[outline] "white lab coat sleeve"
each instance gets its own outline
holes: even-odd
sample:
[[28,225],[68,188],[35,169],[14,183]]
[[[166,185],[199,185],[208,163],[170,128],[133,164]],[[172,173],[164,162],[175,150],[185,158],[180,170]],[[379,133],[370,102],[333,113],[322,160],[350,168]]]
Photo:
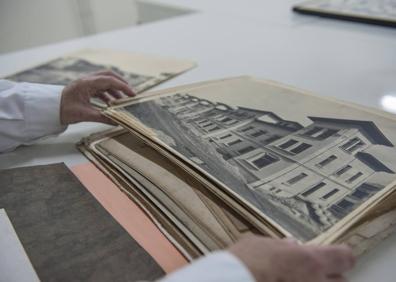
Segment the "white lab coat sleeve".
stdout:
[[242,262],[237,257],[226,251],[219,251],[213,253],[194,262],[190,265],[185,267],[166,276],[157,282],[203,282],[201,281],[210,282],[254,282],[255,280],[253,276]]
[[67,127],[60,124],[60,102],[63,86],[28,83],[18,83],[5,80],[0,80],[0,152],[10,151],[21,145],[26,145],[31,144],[46,136],[58,134],[64,131]]

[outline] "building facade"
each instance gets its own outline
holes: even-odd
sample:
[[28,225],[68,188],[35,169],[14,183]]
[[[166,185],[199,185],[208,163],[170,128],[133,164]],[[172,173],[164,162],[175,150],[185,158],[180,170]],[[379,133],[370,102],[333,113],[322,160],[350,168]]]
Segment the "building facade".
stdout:
[[285,120],[271,112],[257,110],[240,107],[231,107],[225,104],[213,102],[185,94],[179,94],[161,98],[161,106],[173,114],[194,134],[211,143],[222,158],[238,168],[244,175],[246,185],[257,194],[289,207],[289,213],[304,220],[313,221],[324,229],[349,213],[361,203],[396,179],[396,151],[393,144],[386,138],[373,122],[367,121],[314,117],[308,117],[313,122],[308,126],[304,127],[297,122]]

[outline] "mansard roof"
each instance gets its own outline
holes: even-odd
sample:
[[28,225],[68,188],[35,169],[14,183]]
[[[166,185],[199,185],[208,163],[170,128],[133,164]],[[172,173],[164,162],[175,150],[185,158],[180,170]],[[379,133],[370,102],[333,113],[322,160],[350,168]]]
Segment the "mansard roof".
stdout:
[[386,145],[384,146],[395,147],[392,143],[372,121],[355,120],[343,119],[330,118],[318,117],[311,117],[307,117],[314,122],[321,122],[337,124],[347,125],[358,129],[371,141],[375,144]]

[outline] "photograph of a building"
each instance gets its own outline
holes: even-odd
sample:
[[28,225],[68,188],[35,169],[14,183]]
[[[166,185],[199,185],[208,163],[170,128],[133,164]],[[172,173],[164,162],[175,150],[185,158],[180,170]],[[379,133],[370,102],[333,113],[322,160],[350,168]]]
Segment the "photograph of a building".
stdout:
[[47,63],[21,72],[7,77],[7,79],[15,81],[37,83],[42,83],[60,85],[66,85],[77,79],[93,73],[105,70],[110,70],[116,73],[125,79],[129,83],[135,87],[137,87],[141,84],[153,78],[152,77],[126,72],[116,67],[97,64],[79,58],[65,57],[63,58],[59,58]]
[[278,222],[299,239],[308,240],[319,234],[347,215],[366,200],[396,179],[396,150],[394,146],[372,121],[367,121],[307,116],[311,122],[307,127],[296,122],[284,119],[273,112],[232,106],[203,99],[186,94],[176,94],[151,101],[129,106],[125,108],[148,126],[157,131],[160,138],[192,161],[224,183]]

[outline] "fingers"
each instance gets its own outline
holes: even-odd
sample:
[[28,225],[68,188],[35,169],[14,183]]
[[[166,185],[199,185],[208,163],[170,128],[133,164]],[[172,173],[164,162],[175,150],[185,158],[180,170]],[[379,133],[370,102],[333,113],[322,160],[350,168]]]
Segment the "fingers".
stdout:
[[97,97],[103,101],[104,103],[109,104],[110,104],[111,100],[111,99],[106,93],[102,92],[103,93],[99,93],[95,96]]
[[62,92],[62,96],[60,110],[60,115],[62,124],[70,124],[84,121],[103,122],[101,123],[115,124],[110,119],[104,116],[96,109],[94,109],[90,103],[92,97],[98,98],[108,104],[115,99],[123,98],[123,93],[129,96],[134,96],[135,94],[125,81],[112,72],[101,72],[101,75],[88,76],[88,77],[76,80],[66,86]]
[[311,251],[313,254],[321,264],[326,275],[329,276],[333,275],[335,277],[347,271],[352,269],[355,263],[355,259],[350,248],[349,247],[340,245],[340,246],[311,247]]
[[120,99],[124,97],[123,96],[119,91],[116,91],[111,89],[107,91],[112,97],[116,99]]
[[117,125],[116,123],[107,117],[102,114],[99,110],[93,108],[89,108],[87,109],[86,109],[84,114],[85,118],[84,119],[85,121],[98,122],[104,123],[112,125]]
[[110,105],[112,100],[116,99],[120,99],[126,97],[122,95],[121,92],[113,90],[108,90],[108,91],[96,94],[96,95],[94,96],[98,98],[108,105]]
[[115,72],[108,70],[102,70],[104,71],[100,71],[93,74],[96,76],[109,76],[114,78],[120,80],[120,81],[125,83],[128,84],[128,82],[121,76]]
[[[101,92],[110,91],[108,90],[116,91],[120,91],[127,95],[128,96],[133,97],[136,95],[133,91],[126,83],[119,80],[113,77],[107,76],[96,76],[98,77],[94,77],[91,81],[91,87],[96,90],[96,93]],[[92,94],[95,95],[95,93]]]

